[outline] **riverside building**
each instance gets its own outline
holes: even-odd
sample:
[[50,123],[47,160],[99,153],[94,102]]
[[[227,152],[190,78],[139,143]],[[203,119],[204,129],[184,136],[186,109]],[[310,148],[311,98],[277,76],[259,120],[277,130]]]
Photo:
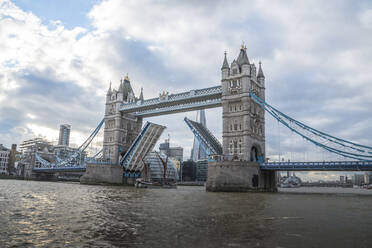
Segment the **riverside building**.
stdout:
[[7,148],[0,144],[0,174],[8,174],[8,163],[11,151]]

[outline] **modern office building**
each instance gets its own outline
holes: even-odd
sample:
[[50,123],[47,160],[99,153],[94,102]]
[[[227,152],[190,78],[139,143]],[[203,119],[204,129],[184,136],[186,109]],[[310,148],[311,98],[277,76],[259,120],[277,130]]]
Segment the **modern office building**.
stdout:
[[165,142],[160,144],[159,147],[160,152],[172,158],[181,162],[183,161],[183,148],[181,147],[170,147],[169,139],[166,139]]
[[208,160],[206,159],[202,160],[198,160],[196,163],[196,181],[205,181],[207,180],[208,170]]
[[63,124],[60,126],[59,137],[58,145],[65,146],[69,146],[69,142],[70,136],[71,126],[67,124]]
[[[161,159],[166,160],[166,156],[164,154],[153,152],[151,152],[146,156],[145,160],[146,162],[149,166],[150,176],[150,180],[154,182],[158,181],[162,181],[164,174],[164,167],[159,157],[160,155]],[[177,171],[176,166],[172,161],[173,160],[168,160],[167,163],[166,171],[165,176],[166,176],[166,180],[171,181],[177,181],[178,179],[178,175]]]
[[195,181],[196,179],[196,164],[194,161],[190,160],[186,161],[184,161],[181,165],[181,181]]

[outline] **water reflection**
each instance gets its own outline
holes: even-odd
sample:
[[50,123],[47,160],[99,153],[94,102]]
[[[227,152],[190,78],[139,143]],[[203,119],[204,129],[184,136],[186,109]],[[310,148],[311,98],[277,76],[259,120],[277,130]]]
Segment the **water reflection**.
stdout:
[[[137,189],[129,187],[99,186],[90,186],[75,184],[0,180],[0,243],[6,247],[62,247],[66,246],[77,247],[300,247],[313,247],[322,246],[323,242],[332,240],[341,247],[348,245],[362,247],[366,241],[372,241],[370,233],[360,229],[365,226],[369,230],[372,223],[372,214],[369,210],[372,206],[372,198],[356,196],[272,194],[224,193],[206,193],[203,187],[180,187],[176,189]],[[354,240],[356,236],[360,242]]]

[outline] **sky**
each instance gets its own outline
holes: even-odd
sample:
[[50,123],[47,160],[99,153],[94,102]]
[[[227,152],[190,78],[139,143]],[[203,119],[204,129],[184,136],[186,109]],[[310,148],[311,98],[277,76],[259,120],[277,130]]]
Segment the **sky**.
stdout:
[[[250,62],[257,64],[261,60],[266,80],[266,100],[281,111],[313,127],[338,137],[367,145],[372,145],[372,1],[201,1],[169,1],[147,0],[142,1],[96,0],[45,1],[39,0],[0,0],[0,142],[6,146],[39,136],[54,140],[58,138],[59,124],[69,123],[72,127],[71,143],[80,145],[102,119],[104,112],[105,96],[110,80],[117,89],[121,78],[128,73],[137,97],[142,86],[145,98],[155,97],[164,90],[173,93],[219,85],[224,51],[230,63],[237,57],[241,43],[245,42]],[[332,155],[327,154],[298,139],[266,114],[266,154],[273,160],[280,157],[287,159],[333,159]],[[172,146],[184,146],[185,157],[189,156],[194,137],[183,121],[184,116],[195,119],[196,111],[147,119],[153,122],[168,126],[161,139],[163,141],[170,134]],[[220,108],[206,110],[207,126],[218,138],[222,139],[222,114]],[[338,178],[338,173],[325,173],[310,172],[306,177]]]

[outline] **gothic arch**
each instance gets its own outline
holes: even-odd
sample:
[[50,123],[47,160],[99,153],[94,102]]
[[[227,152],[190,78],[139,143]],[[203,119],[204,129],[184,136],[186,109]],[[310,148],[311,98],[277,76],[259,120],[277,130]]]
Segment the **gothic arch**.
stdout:
[[256,144],[253,144],[250,150],[250,161],[253,162],[257,162],[263,159],[262,152],[260,145]]

